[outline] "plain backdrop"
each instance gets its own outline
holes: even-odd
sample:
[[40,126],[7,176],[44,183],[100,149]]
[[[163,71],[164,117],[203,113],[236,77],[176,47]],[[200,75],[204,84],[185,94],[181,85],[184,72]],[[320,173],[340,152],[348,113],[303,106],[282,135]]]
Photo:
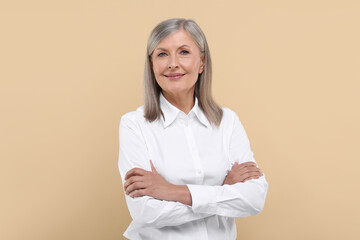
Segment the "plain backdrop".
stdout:
[[0,239],[9,240],[99,240],[123,239],[122,235],[131,220],[125,201],[122,185],[117,167],[118,155],[118,127],[121,116],[143,104],[143,76],[146,42],[152,28],[162,20],[177,17],[192,18],[201,26],[209,42],[214,67],[213,94],[218,103],[237,112],[247,131],[256,160],[268,178],[269,190],[264,211],[257,216],[237,220],[238,239],[300,240],[304,239],[351,240],[360,239],[359,148],[360,124],[360,1],[337,0],[259,1],[223,1],[207,0],[189,1],[151,0],[94,0],[30,1],[20,0],[0,2]]

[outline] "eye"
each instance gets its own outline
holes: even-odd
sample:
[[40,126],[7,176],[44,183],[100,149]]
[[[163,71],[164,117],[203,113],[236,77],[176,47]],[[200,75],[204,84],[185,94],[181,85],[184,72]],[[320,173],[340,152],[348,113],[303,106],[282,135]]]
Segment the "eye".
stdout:
[[162,52],[158,54],[159,57],[163,57],[167,55],[166,54],[165,52]]
[[185,50],[182,50],[180,53],[180,54],[185,55],[189,54],[189,51]]

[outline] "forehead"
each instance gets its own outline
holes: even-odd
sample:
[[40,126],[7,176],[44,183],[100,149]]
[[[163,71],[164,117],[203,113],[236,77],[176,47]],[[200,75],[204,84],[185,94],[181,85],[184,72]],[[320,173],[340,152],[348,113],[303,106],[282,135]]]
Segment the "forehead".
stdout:
[[190,47],[197,47],[196,43],[195,42],[191,36],[184,30],[179,30],[171,34],[165,38],[158,44],[156,48],[176,48],[180,46],[186,45]]

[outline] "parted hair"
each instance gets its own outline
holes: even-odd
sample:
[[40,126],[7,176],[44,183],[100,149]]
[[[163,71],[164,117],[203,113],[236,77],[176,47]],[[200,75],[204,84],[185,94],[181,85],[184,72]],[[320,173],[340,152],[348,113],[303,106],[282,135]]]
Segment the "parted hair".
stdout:
[[176,18],[174,19],[169,19],[159,23],[153,30],[150,35],[147,44],[147,48],[145,65],[144,78],[145,102],[144,117],[150,122],[157,120],[164,116],[160,106],[160,100],[161,88],[156,81],[152,66],[152,54],[158,44],[165,38],[176,31],[185,30],[192,38],[197,45],[200,51],[204,61],[204,71],[199,75],[195,85],[195,90],[194,94],[198,99],[198,103],[211,125],[219,126],[223,115],[223,111],[212,98],[211,90],[212,74],[212,66],[209,48],[205,36],[203,32],[196,22],[190,19]]

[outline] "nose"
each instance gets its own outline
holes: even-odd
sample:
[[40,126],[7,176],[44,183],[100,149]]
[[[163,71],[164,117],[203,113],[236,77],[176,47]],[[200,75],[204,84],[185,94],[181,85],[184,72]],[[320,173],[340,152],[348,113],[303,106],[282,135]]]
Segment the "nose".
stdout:
[[178,60],[176,56],[173,56],[169,58],[169,61],[168,68],[171,69],[179,68],[179,65]]

